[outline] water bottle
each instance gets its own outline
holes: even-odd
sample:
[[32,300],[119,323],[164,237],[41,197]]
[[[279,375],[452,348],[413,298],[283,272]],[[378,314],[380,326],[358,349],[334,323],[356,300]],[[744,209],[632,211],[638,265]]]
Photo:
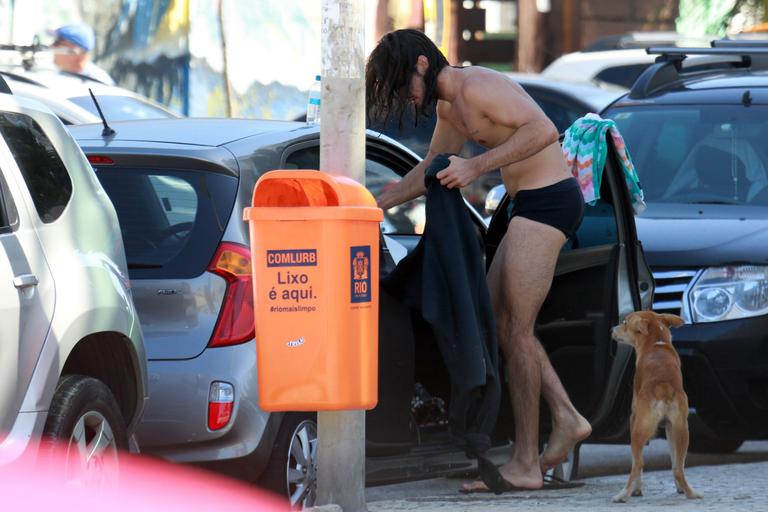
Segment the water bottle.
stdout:
[[321,79],[320,75],[317,75],[314,82],[309,91],[306,115],[306,121],[307,125],[312,125],[320,122],[321,91]]

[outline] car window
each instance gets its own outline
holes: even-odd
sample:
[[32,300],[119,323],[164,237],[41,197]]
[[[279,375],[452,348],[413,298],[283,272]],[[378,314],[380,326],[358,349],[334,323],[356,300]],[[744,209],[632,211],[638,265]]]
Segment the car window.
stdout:
[[744,204],[768,207],[768,150],[764,142],[768,137],[768,127],[765,122],[768,110],[765,106],[719,105],[697,106],[696,105],[634,108],[617,108],[609,110],[605,115],[615,120],[627,144],[643,187],[646,201],[676,203]]
[[[129,96],[113,95],[115,96],[99,95],[97,98],[100,107],[107,121],[114,121],[144,119],[170,118],[174,116],[166,111],[140,99]],[[98,116],[98,112],[94,103],[90,96],[70,97],[69,99],[73,102],[94,114]]]
[[[382,232],[390,234],[414,235],[423,233],[425,221],[425,212],[424,208],[425,198],[421,197],[394,207],[384,212],[384,220],[382,224]],[[373,158],[367,157],[366,162],[366,187],[376,197],[385,188],[398,182],[402,178],[390,166]],[[319,146],[311,146],[294,151],[286,158],[285,169],[317,169],[319,165]]]
[[620,86],[629,90],[640,75],[652,63],[641,63],[635,64],[609,67],[598,73],[594,78],[595,80]]
[[569,127],[578,119],[587,113],[582,110],[576,110],[558,102],[546,98],[533,96],[535,100],[547,116],[555,125],[559,133],[563,133]]
[[16,208],[12,198],[4,176],[0,173],[0,233],[9,232],[15,230],[18,225],[18,216]]
[[207,267],[220,241],[232,211],[237,185],[237,178],[217,174],[190,170],[162,169],[140,169],[106,166],[96,168],[98,178],[113,203],[119,220],[130,276],[134,278],[190,278],[201,274]]
[[72,194],[72,183],[67,170],[52,143],[35,120],[24,114],[5,112],[0,114],[0,133],[7,143],[24,179],[40,218],[43,222],[50,223],[60,217]]
[[[414,235],[423,233],[426,221],[425,205],[426,201],[425,197],[420,197],[388,209],[385,213],[385,218],[382,225],[384,233],[391,234]],[[370,159],[366,159],[366,186],[375,196],[379,194],[385,189],[400,181],[401,177],[396,172],[386,165]]]
[[584,217],[581,224],[576,233],[575,237],[566,243],[563,250],[567,250],[580,249],[604,245],[610,245],[618,243],[618,230],[615,211],[610,198],[604,195],[593,205],[585,205]]

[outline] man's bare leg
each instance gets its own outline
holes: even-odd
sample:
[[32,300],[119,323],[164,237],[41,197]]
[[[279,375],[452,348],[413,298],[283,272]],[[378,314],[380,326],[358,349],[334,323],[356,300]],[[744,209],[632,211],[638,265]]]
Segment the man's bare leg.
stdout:
[[552,429],[545,449],[541,457],[541,470],[545,471],[565,461],[570,450],[590,435],[592,430],[590,424],[576,409],[571,402],[543,347],[539,344],[539,357],[542,367],[542,393],[550,409],[552,418]]
[[[541,472],[545,465],[555,465],[563,461],[572,447],[591,433],[591,426],[575,409],[534,332],[535,320],[550,288],[558,255],[566,238],[558,229],[520,217],[512,219],[488,273],[489,289],[496,319],[498,339],[505,355],[516,430],[512,457],[501,469],[502,476],[515,486],[534,489],[542,486]],[[553,430],[541,461],[538,456],[539,393],[542,393],[552,411]],[[464,487],[474,490],[485,488],[483,482],[475,482]]]
[[[489,289],[496,319],[498,339],[504,354],[509,380],[509,388],[515,422],[515,440],[511,459],[499,469],[506,480],[518,487],[536,489],[542,486],[541,464],[538,453],[538,436],[539,402],[542,391],[542,385],[546,386],[546,392],[559,412],[562,404],[569,401],[561,384],[558,388],[552,381],[560,382],[553,369],[542,364],[542,356],[547,357],[534,334],[534,324],[540,308],[550,288],[558,255],[566,238],[558,229],[520,217],[512,218],[488,273]],[[473,484],[470,488],[483,488],[482,482]]]

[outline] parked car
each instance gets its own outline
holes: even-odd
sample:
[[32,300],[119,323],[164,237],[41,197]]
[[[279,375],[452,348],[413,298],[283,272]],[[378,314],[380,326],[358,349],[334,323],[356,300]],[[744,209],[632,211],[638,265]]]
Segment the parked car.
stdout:
[[119,450],[138,449],[133,435],[143,409],[147,384],[146,359],[141,331],[132,299],[122,239],[115,210],[78,145],[51,111],[38,102],[8,94],[4,82],[0,81],[0,129],[0,354],[0,465],[39,451],[41,438],[63,445],[82,464],[98,472],[103,459],[114,458]]
[[43,102],[65,125],[92,123],[98,123],[102,120],[96,115],[65,98],[58,98],[51,95],[48,90],[38,85],[16,80],[0,71],[0,74],[15,96],[28,98]]
[[[180,119],[146,122],[112,123],[117,134],[103,140],[100,126],[86,125],[71,128],[116,208],[126,248],[131,281],[148,350],[151,398],[137,434],[143,451],[177,462],[192,463],[262,484],[289,496],[294,505],[309,504],[314,500],[317,420],[309,413],[265,413],[258,406],[248,225],[241,219],[259,175],[271,169],[316,169],[319,164],[319,127],[296,122],[246,120]],[[608,328],[630,311],[641,308],[641,286],[650,305],[642,254],[636,243],[628,193],[614,160],[607,163],[602,202],[588,209],[576,244],[563,252],[551,293],[540,315],[540,335],[575,404],[593,423],[595,439],[613,436],[629,413],[624,388],[631,351],[612,346]],[[367,415],[367,480],[370,485],[434,474],[471,465],[449,440],[444,405],[450,403],[450,383],[427,322],[385,293],[380,294],[380,404]],[[384,135],[369,130],[366,141],[366,183],[373,193],[398,180],[418,162],[416,154]],[[390,247],[413,251],[424,221],[422,197],[401,208],[386,212],[382,267],[384,273],[394,265]],[[469,205],[468,212],[492,254],[507,225],[501,214],[489,226]],[[494,437],[497,444],[506,445],[512,430],[506,412]],[[415,394],[433,409],[416,421],[411,402]],[[456,452],[464,462],[447,465],[430,462],[435,456]]]
[[676,46],[684,47],[693,46],[708,46],[713,39],[717,39],[717,36],[692,36],[678,33],[674,31],[634,31],[620,34],[614,34],[601,37],[593,41],[583,48],[582,52],[591,52],[611,50],[632,49],[644,49],[650,47],[667,46],[665,47]]
[[35,99],[43,103],[56,113],[65,124],[80,124],[100,121],[99,114],[89,92],[90,88],[93,92],[105,117],[109,122],[121,120],[174,118],[179,116],[165,107],[129,90],[116,86],[106,85],[89,78],[42,69],[34,69],[30,71],[15,67],[13,68],[0,68],[0,73],[6,80],[13,92],[18,95]]
[[631,49],[609,50],[583,52],[574,52],[563,55],[556,59],[541,71],[541,76],[556,80],[571,79],[576,76],[586,81],[599,84],[606,83],[626,88],[630,87],[644,70],[653,63],[655,57],[648,55],[644,49],[635,48]]
[[[629,89],[649,66],[654,63],[656,56],[647,54],[645,49],[650,47],[697,46],[708,46],[716,37],[700,36],[696,37],[682,36],[674,33],[656,32],[645,33],[641,32],[606,37],[596,41],[584,50],[563,55],[553,61],[540,73],[543,77],[555,80],[572,80],[576,77],[581,80],[599,85],[611,85]],[[741,40],[747,35],[733,35],[725,42]],[[702,59],[700,63],[708,62],[708,59]],[[715,56],[714,61],[720,60]]]
[[[536,102],[555,125],[560,133],[564,132],[575,120],[590,112],[598,112],[627,91],[623,88],[609,85],[601,87],[588,82],[579,82],[572,79],[562,80],[554,80],[534,74],[520,73],[506,73],[509,77],[521,85]],[[403,144],[421,156],[426,155],[437,118],[419,118],[416,124],[410,112],[406,113],[401,124],[395,119],[372,123],[369,127],[386,134]],[[480,212],[484,212],[486,196],[492,188],[501,183],[500,175],[496,172],[485,175],[461,191],[468,201]],[[467,142],[462,152],[463,156],[470,157],[481,153],[485,149],[473,142]]]
[[[655,311],[681,314],[687,324],[675,331],[674,343],[682,359],[685,388],[691,405],[691,450],[717,452],[735,451],[745,439],[761,439],[768,435],[768,262],[766,251],[768,240],[768,128],[765,121],[768,111],[768,67],[764,63],[768,44],[747,46],[716,42],[721,48],[691,50],[670,48],[657,51],[665,58],[644,72],[628,93],[604,111],[604,116],[615,120],[629,148],[643,186],[648,208],[637,220],[637,228],[656,281]],[[727,61],[703,66],[694,53],[711,53]]]

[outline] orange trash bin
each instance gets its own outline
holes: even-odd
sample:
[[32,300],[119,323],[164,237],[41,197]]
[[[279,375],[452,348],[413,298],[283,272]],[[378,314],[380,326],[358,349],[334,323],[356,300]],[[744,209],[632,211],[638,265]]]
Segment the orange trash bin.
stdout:
[[377,404],[379,252],[380,223],[384,216],[369,191],[352,179],[312,170],[276,170],[264,173],[254,188],[252,206],[244,210],[244,219],[249,222],[254,281],[254,296],[259,404],[266,411],[298,411],[370,409]]

